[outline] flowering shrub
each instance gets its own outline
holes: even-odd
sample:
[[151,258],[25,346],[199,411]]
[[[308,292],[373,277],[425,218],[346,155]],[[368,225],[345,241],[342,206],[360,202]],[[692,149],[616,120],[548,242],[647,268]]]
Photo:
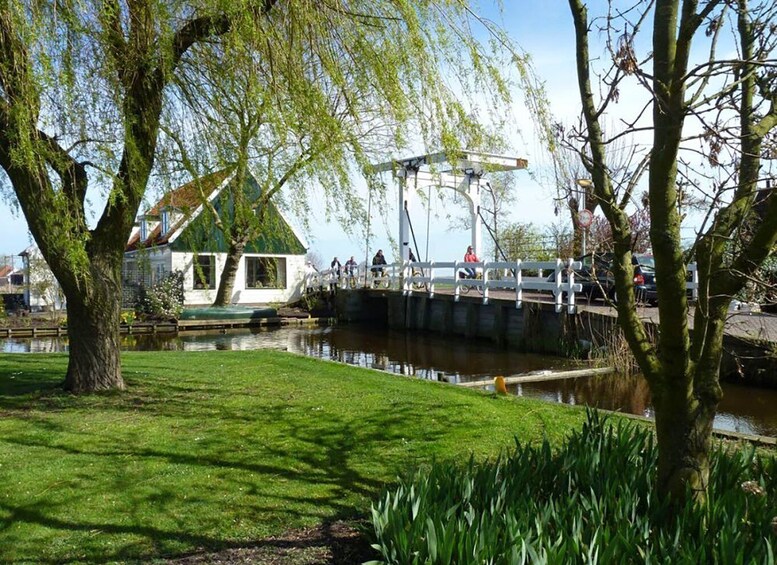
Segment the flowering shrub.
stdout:
[[160,320],[178,320],[183,310],[183,272],[175,271],[170,273],[156,284],[148,288],[141,288],[135,310],[143,319]]
[[136,313],[133,311],[123,311],[121,314],[121,323],[125,325],[131,326],[136,319]]

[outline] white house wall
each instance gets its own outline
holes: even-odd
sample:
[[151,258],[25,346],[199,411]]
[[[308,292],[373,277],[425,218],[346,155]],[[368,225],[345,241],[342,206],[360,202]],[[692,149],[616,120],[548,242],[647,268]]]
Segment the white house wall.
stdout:
[[[300,297],[303,290],[305,266],[305,255],[297,255],[245,254],[241,260],[235,278],[233,293],[230,302],[234,304],[253,304],[286,303],[294,300]],[[203,290],[194,289],[194,277],[193,260],[196,254],[174,252],[171,258],[171,270],[179,270],[184,273],[183,283],[184,287],[184,304],[188,306],[212,304],[215,299],[221,275],[226,259],[227,253],[207,253],[215,258],[215,275],[214,288]],[[245,267],[247,257],[271,257],[284,258],[286,262],[286,289],[265,288],[257,289],[245,289],[246,272]]]
[[[61,299],[59,288],[59,284],[43,258],[41,252],[37,247],[31,246],[25,250],[24,265],[23,298],[26,305],[31,311],[38,311],[46,309],[62,310],[65,306]],[[44,281],[50,281],[53,286],[50,296],[42,296],[35,287]],[[37,264],[37,269],[30,269],[30,263]]]

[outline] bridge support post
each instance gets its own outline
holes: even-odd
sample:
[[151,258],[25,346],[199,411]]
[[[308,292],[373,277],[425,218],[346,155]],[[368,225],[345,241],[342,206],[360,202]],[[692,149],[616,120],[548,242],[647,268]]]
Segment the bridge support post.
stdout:
[[482,220],[480,212],[480,205],[481,201],[480,194],[480,176],[473,173],[468,173],[466,179],[466,194],[469,200],[471,219],[470,223],[471,229],[471,244],[476,255],[481,258],[482,248]]

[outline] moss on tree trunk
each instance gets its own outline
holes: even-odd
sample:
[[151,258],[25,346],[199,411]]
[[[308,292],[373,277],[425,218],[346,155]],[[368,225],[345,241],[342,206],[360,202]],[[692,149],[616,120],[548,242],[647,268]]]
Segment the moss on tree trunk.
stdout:
[[121,374],[119,325],[120,321],[121,292],[120,277],[120,262],[103,260],[92,263],[91,272],[90,292],[86,293],[66,289],[69,345],[69,361],[65,384],[66,389],[73,392],[83,392],[126,388]]

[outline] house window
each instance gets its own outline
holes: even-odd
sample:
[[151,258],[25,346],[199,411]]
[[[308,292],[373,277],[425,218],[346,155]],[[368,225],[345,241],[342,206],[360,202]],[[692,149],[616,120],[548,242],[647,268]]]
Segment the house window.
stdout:
[[169,214],[168,210],[164,210],[162,213],[161,226],[161,235],[164,235],[168,233],[169,229]]
[[124,265],[123,274],[123,278],[124,284],[136,284],[138,275],[137,265],[135,261],[127,261]]
[[167,275],[167,270],[164,264],[158,264],[155,266],[154,279],[154,283],[158,283],[164,279]]
[[211,289],[215,288],[215,257],[210,255],[198,255],[194,257],[193,266],[193,289]]
[[245,261],[246,269],[246,288],[265,288],[286,289],[286,258],[264,257],[246,257]]
[[143,218],[140,222],[140,241],[144,241],[147,239],[148,235],[148,227],[147,222],[145,218]]

